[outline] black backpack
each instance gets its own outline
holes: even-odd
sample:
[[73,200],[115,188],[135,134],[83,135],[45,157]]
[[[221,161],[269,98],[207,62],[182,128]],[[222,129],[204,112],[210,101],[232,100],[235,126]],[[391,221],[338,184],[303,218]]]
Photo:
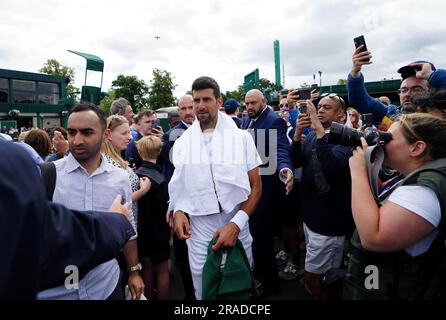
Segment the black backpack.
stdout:
[[48,201],[52,201],[53,195],[55,189],[56,179],[57,177],[55,164],[52,162],[44,162],[39,164],[41,171],[42,182],[44,186],[46,197]]

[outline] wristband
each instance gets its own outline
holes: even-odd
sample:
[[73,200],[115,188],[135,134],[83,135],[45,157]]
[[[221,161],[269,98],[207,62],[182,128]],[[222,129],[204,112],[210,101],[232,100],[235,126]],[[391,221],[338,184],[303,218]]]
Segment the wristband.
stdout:
[[239,227],[240,231],[243,229],[247,222],[248,222],[249,218],[248,214],[244,211],[243,210],[239,210],[236,214],[236,215],[229,221],[234,223]]

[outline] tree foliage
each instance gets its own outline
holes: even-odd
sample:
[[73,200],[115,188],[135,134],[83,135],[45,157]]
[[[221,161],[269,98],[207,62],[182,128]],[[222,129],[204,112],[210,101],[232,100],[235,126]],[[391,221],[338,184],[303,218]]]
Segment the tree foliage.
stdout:
[[117,79],[112,81],[112,89],[114,90],[115,98],[123,97],[123,98],[127,99],[135,111],[138,111],[142,108],[147,105],[147,96],[149,89],[146,83],[141,79],[139,79],[135,76],[125,76],[121,74],[117,78]]
[[108,95],[103,98],[100,102],[100,108],[105,112],[107,116],[110,114],[110,109],[112,102],[116,99],[116,95],[115,90],[111,89],[108,91]]
[[67,85],[67,94],[73,96],[73,97],[80,92],[79,88],[73,86],[75,73],[73,68],[61,64],[55,59],[48,59],[46,63],[44,64],[43,68],[39,69],[39,72],[50,75],[67,77],[69,79],[69,83]]
[[169,107],[176,106],[177,102],[173,94],[175,87],[171,73],[165,70],[155,68],[152,73],[153,77],[150,82],[148,103],[149,107],[155,110],[161,108],[165,107]]
[[259,82],[260,88],[263,92],[264,89],[270,88],[274,91],[279,91],[283,89],[283,87],[278,85],[277,85],[269,80],[265,78],[261,78]]
[[240,85],[237,90],[229,91],[227,91],[223,94],[222,92],[222,97],[225,102],[228,99],[232,98],[236,100],[240,103],[243,104],[244,97],[245,93],[242,85]]
[[346,85],[347,83],[347,79],[339,79],[337,82],[338,85]]

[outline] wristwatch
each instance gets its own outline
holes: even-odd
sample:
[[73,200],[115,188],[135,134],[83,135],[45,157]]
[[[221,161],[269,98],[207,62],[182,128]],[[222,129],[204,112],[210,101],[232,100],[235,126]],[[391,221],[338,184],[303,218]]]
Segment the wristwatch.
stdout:
[[139,263],[135,265],[127,268],[127,271],[130,272],[138,271],[142,270],[142,266],[141,263]]

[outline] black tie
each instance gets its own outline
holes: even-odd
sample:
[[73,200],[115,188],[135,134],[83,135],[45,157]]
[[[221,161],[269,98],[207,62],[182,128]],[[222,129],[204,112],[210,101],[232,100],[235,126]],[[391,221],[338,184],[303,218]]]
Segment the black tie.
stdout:
[[251,120],[247,128],[247,129],[251,129],[253,126],[255,121],[253,120],[255,119],[251,119]]

